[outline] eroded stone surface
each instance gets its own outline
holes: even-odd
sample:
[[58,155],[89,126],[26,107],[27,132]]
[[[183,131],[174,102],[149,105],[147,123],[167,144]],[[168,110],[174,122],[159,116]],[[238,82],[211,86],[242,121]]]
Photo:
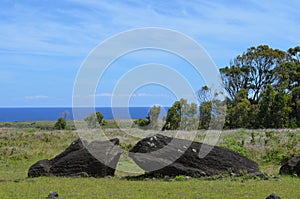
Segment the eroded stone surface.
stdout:
[[282,175],[282,174],[293,175],[298,175],[296,176],[300,177],[300,155],[298,156],[297,156],[290,158],[284,162],[280,169],[279,173]]
[[71,145],[63,152],[50,160],[41,160],[31,166],[28,172],[28,177],[49,176],[62,176],[83,177],[87,177],[89,176],[96,177],[113,176],[115,171],[116,166],[121,155],[122,151],[119,147],[119,139],[114,139],[106,141],[94,141],[90,143],[86,143],[88,142],[79,138],[70,144]]
[[[192,176],[208,176],[227,173],[234,173],[238,175],[245,172],[252,175],[259,176],[263,176],[259,170],[257,163],[235,152],[225,148],[216,146],[212,146],[196,142],[164,136],[157,133],[156,135],[143,139],[136,144],[130,151],[129,155],[141,168],[147,172],[147,175],[160,176],[175,176],[179,175]],[[201,158],[199,156],[199,152],[202,146],[205,149],[212,149],[205,157]]]

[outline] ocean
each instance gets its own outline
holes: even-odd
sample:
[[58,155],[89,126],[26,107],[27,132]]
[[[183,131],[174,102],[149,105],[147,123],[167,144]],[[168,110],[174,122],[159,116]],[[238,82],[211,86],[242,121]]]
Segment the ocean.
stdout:
[[[46,108],[48,107],[43,108],[37,107],[33,108],[29,108],[0,108],[0,122],[8,122],[29,121],[52,120],[57,120],[57,118],[66,116],[66,120],[73,120],[73,112],[71,107],[56,107]],[[109,107],[98,107],[94,110],[101,112],[103,115],[105,120],[118,119],[132,119],[145,118],[147,115],[150,107],[144,107],[114,108],[119,113],[116,118],[113,113],[112,109]],[[83,113],[80,118],[76,117],[76,119],[83,120],[88,114],[92,113],[90,109],[81,108]],[[162,108],[161,115],[162,118],[168,108]],[[129,115],[127,114],[129,109]]]

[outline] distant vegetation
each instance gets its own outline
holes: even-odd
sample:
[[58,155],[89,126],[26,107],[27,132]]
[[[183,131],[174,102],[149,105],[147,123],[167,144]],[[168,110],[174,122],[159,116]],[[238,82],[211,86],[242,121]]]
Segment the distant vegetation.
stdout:
[[[195,129],[195,118],[200,119],[197,125],[198,129],[205,129],[219,127],[214,125],[224,123],[224,129],[245,128],[255,129],[260,128],[296,128],[300,126],[300,47],[290,48],[287,52],[280,50],[271,48],[265,45],[256,47],[252,47],[242,54],[233,59],[228,66],[220,69],[220,72],[226,92],[226,101],[221,101],[215,96],[221,93],[216,93],[210,88],[206,86],[202,87],[198,92],[198,97],[200,104],[198,113],[195,103],[189,104],[183,99],[174,103],[167,113],[165,125],[162,130],[189,129]],[[226,112],[225,123],[221,121]]]
[[56,128],[54,129],[62,130],[66,128],[66,120],[63,118],[62,117],[58,118],[58,119],[54,126]]
[[147,116],[144,120],[144,118],[140,118],[134,121],[134,125],[132,126],[136,126],[143,129],[158,129],[158,120],[160,113],[161,107],[159,106],[153,106],[149,111]]
[[95,112],[97,113],[92,113],[87,116],[84,120],[86,122],[87,122],[89,128],[95,128],[100,125],[101,126],[105,125],[106,123],[103,119],[104,116],[99,112]]
[[[290,48],[287,52],[280,50],[271,48],[265,45],[256,47],[252,47],[242,54],[233,59],[228,67],[219,69],[228,95],[227,104],[227,110],[225,128],[293,128],[300,127],[300,47]],[[205,104],[201,106],[207,106]]]
[[166,130],[174,130],[178,129],[183,130],[193,130],[197,129],[198,122],[197,115],[197,104],[193,103],[189,103],[184,99],[180,99],[180,101],[176,101],[170,109],[169,109],[167,114],[165,123],[162,129],[163,131]]

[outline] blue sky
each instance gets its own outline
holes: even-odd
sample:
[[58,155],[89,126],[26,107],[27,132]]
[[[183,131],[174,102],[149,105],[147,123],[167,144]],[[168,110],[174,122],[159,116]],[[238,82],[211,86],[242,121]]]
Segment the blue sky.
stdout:
[[[123,31],[136,28],[151,27],[157,27],[166,28],[178,31],[196,40],[209,54],[218,68],[226,66],[232,58],[245,51],[248,47],[266,44],[273,48],[278,48],[283,50],[300,45],[300,18],[299,14],[300,4],[298,0],[282,1],[252,0],[246,1],[214,0],[216,1],[200,0],[149,1],[99,0],[26,0],[1,0],[0,5],[0,86],[0,107],[35,107],[72,106],[72,99],[73,85],[81,65],[92,49],[104,40]],[[162,52],[138,52],[119,59],[109,70],[99,84],[95,93],[97,106],[109,106],[112,93],[113,86],[124,73],[140,64],[151,62],[156,62],[172,66],[190,80],[194,89],[201,88],[201,77],[193,77],[194,73],[192,70],[181,70],[187,63],[171,55],[166,55]],[[173,93],[156,85],[140,87],[131,98],[130,105],[135,106],[150,106],[154,104],[169,105],[176,99]]]

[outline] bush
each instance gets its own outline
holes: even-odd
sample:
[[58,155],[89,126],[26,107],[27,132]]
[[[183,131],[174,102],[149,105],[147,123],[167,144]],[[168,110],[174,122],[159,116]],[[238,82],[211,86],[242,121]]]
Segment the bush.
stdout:
[[103,120],[103,116],[100,112],[96,112],[96,113],[89,114],[84,120],[86,122],[87,122],[89,128],[97,128],[98,125],[102,126],[106,124],[107,123]]
[[62,117],[58,118],[58,119],[54,126],[56,128],[54,129],[63,130],[66,128],[66,120],[63,118]]
[[158,119],[160,112],[160,106],[153,106],[148,113],[148,117],[147,115],[146,119],[140,118],[134,121],[134,125],[136,125],[144,129],[157,129],[158,125]]
[[186,180],[185,176],[181,175],[179,175],[175,177],[175,181],[185,181]]
[[134,124],[140,127],[144,127],[150,124],[150,121],[147,119],[140,118],[136,120],[135,119]]
[[102,126],[103,124],[104,126],[106,122],[102,119],[104,118],[103,114],[99,113],[101,112],[96,112],[96,116],[97,118],[98,124]]
[[244,156],[249,157],[249,155],[250,155],[248,150],[244,147],[244,140],[243,140],[240,142],[236,140],[237,139],[232,137],[228,137],[224,139],[224,141],[223,145],[227,148],[232,150]]

